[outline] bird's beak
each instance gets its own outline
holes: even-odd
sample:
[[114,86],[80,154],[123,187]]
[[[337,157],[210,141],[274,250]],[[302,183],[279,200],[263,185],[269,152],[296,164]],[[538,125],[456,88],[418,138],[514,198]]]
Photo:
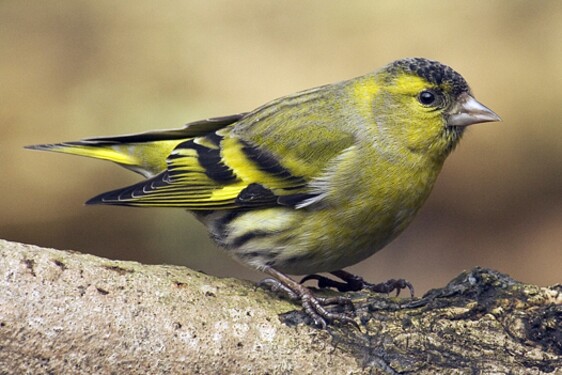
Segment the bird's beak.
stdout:
[[466,93],[462,93],[459,97],[456,104],[453,108],[450,115],[448,117],[447,126],[466,126],[478,123],[501,121],[501,118],[494,112],[479,102],[470,95]]

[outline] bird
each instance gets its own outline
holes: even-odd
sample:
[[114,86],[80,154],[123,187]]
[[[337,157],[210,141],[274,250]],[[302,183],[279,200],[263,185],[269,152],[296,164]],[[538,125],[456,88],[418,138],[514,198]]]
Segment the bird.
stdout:
[[[465,79],[448,65],[421,57],[398,59],[379,69],[359,77],[310,89],[273,100],[252,111],[191,122],[181,128],[151,131],[127,135],[90,138],[79,141],[26,146],[31,149],[57,152],[108,160],[142,175],[144,179],[135,184],[100,194],[85,203],[143,207],[174,207],[188,210],[206,227],[212,240],[236,260],[270,276],[261,284],[298,302],[316,326],[323,327],[332,323],[355,323],[352,314],[330,311],[329,305],[349,305],[350,301],[346,296],[323,297],[288,275],[309,275],[302,280],[316,279],[320,287],[334,287],[341,291],[367,289],[385,292],[413,287],[403,279],[373,285],[343,269],[367,258],[383,248],[400,234],[411,222],[430,193],[446,158],[458,144],[468,125],[502,120],[497,114],[476,100]],[[336,281],[317,274],[330,273],[342,281]]]

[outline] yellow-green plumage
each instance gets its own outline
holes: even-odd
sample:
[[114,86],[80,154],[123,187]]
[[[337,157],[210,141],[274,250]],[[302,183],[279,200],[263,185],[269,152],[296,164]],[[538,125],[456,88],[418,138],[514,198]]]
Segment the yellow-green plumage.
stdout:
[[407,226],[428,196],[446,157],[458,142],[466,126],[474,123],[500,120],[495,114],[474,100],[464,79],[450,68],[439,63],[423,59],[403,59],[362,77],[309,90],[275,100],[249,113],[195,122],[182,129],[150,132],[137,135],[101,138],[51,145],[38,145],[30,148],[74,154],[109,160],[142,174],[149,179],[132,186],[102,194],[87,202],[120,205],[181,207],[192,211],[207,227],[213,239],[237,259],[256,268],[298,274],[335,271],[358,262],[384,247]]

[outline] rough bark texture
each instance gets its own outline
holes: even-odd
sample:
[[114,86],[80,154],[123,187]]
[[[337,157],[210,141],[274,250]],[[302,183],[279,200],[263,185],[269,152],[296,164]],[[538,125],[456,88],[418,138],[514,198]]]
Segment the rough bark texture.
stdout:
[[0,240],[0,374],[70,374],[74,373],[211,374],[369,374],[562,374],[562,285],[545,288],[519,283],[497,272],[478,268],[460,275],[443,288],[432,290],[420,299],[411,300],[361,293],[348,294],[354,299],[362,331],[350,326],[333,326],[323,331],[306,325],[307,319],[296,306],[254,287],[250,282],[212,277],[182,267],[144,265],[133,262],[114,261],[74,252],[47,249]]

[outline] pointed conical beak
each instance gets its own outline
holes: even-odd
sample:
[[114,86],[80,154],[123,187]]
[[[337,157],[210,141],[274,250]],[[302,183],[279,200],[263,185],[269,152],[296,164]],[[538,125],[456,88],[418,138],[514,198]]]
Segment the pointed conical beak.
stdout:
[[447,126],[466,126],[479,123],[501,121],[501,118],[494,112],[479,102],[470,95],[466,93],[462,93],[459,97],[456,104],[453,108],[450,115],[448,117]]

